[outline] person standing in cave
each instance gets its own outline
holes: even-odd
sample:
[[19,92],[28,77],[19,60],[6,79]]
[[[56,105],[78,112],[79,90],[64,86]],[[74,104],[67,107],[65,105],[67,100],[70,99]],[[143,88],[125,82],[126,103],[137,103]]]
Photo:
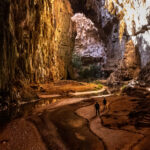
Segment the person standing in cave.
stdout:
[[107,102],[104,96],[103,103],[104,108],[103,111],[104,111],[106,107]]
[[95,107],[96,112],[96,116],[99,115],[100,115],[100,104],[99,106],[98,102],[96,102]]

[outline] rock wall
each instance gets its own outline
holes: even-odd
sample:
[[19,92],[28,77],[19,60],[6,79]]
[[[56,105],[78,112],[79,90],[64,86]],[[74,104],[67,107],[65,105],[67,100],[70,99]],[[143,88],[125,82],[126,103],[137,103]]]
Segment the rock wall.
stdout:
[[0,2],[0,25],[1,23],[0,33],[0,90],[9,90],[11,84],[17,80],[21,80],[27,82],[44,82],[48,80],[53,80],[66,79],[69,73],[71,74],[71,57],[74,44],[75,33],[74,30],[74,26],[71,20],[72,10],[70,4],[67,0],[16,0],[4,0]]
[[134,45],[132,50],[139,51],[141,60],[137,59],[139,65],[140,63],[142,68],[149,62],[150,58],[150,1],[148,0],[100,0],[47,0],[4,0],[0,2],[0,25],[1,23],[0,34],[0,89],[7,91],[12,83],[17,80],[21,80],[27,82],[44,82],[48,80],[54,80],[65,79],[72,74],[71,67],[71,56],[74,44],[75,31],[74,25],[71,20],[72,12],[71,6],[73,9],[74,13],[79,12],[83,13],[93,21],[98,29],[97,40],[102,40],[102,42],[106,48],[107,62],[105,66],[106,70],[112,70],[117,67],[119,60],[129,57],[125,60],[129,60],[132,55],[126,55],[126,46],[131,39]]
[[73,53],[73,64],[75,67],[79,60],[76,60],[75,62],[76,57],[78,57],[82,60],[81,61],[80,67],[78,64],[76,71],[74,71],[80,73],[78,74],[82,74],[81,76],[85,77],[83,73],[84,72],[86,71],[86,76],[89,77],[93,75],[89,73],[93,71],[94,67],[95,68],[95,72],[93,77],[100,77],[100,72],[106,62],[106,48],[100,37],[99,38],[98,30],[95,26],[93,22],[83,14],[81,13],[77,13],[72,17],[72,21],[74,21],[76,25],[77,35],[75,41],[75,47]]
[[[118,37],[120,42],[124,41],[125,45],[129,45],[128,44],[130,40],[130,46],[132,41],[132,46],[128,49],[131,50],[127,54],[127,46],[125,49],[125,53],[123,54],[123,58],[120,63],[120,64],[115,72],[111,75],[109,79],[108,78],[109,83],[113,81],[116,82],[127,79],[129,80],[133,78],[137,77],[141,67],[142,68],[147,65],[146,64],[150,62],[150,20],[150,1],[146,0],[140,1],[142,0],[136,0],[138,1],[132,0],[131,1],[125,0],[117,0],[119,1],[113,0],[105,0],[105,6],[111,15],[117,18],[118,20],[119,33]],[[120,67],[121,64],[125,64],[126,67],[124,67],[123,68],[124,71],[122,71],[122,67]],[[130,53],[137,54],[138,54],[137,57],[133,57],[133,55],[128,54]],[[134,76],[132,72],[136,73],[135,74]],[[131,65],[126,65],[129,64]]]
[[[71,0],[70,1],[73,7],[74,12],[82,12],[94,22],[96,27],[98,28],[99,36],[103,41],[105,47],[107,47],[107,62],[105,66],[105,70],[110,70],[114,71],[118,65],[118,70],[120,69],[120,65],[117,64],[122,64],[122,62],[126,63],[128,62],[124,62],[124,59],[128,60],[132,59],[132,55],[126,55],[127,52],[126,47],[131,41],[132,40],[133,45],[129,48],[130,50],[132,46],[132,53],[139,53],[139,57],[137,57],[137,68],[142,68],[149,62],[150,58],[150,22],[150,1],[148,0],[142,0],[144,1],[138,0],[104,0],[98,1],[100,0],[83,0],[79,1],[79,0],[75,1]],[[130,70],[128,73],[131,73],[129,76],[132,77],[134,76],[132,74]],[[133,63],[133,66],[130,65],[131,69],[135,67]],[[81,1],[81,7],[77,7],[80,3]],[[126,78],[126,76],[123,77]],[[141,66],[138,65],[140,64]]]
[[141,57],[141,64],[142,68],[149,62],[150,58],[150,15],[150,1],[148,0],[124,0],[117,0],[119,1],[113,0],[106,0],[105,3],[105,5],[108,10],[112,15],[116,16],[119,20],[119,37],[121,41],[123,35],[125,35],[131,38],[134,43],[134,45],[138,47]]
[[138,79],[139,83],[143,86],[148,86],[149,88],[150,84],[150,62],[148,63],[147,64],[144,68],[142,68],[139,74]]
[[129,40],[126,44],[125,48],[125,52],[123,58],[118,64],[117,68],[114,71],[110,76],[108,79],[108,84],[119,84],[123,81],[128,81],[132,79],[137,77],[140,71],[141,67],[140,57],[138,48],[134,46],[134,45],[132,40]]
[[77,12],[81,12],[85,14],[85,16],[89,18],[93,21],[95,26],[98,30],[97,36],[98,34],[98,40],[102,40],[102,43],[104,43],[104,47],[106,48],[106,63],[104,69],[106,71],[111,72],[115,69],[117,64],[118,64],[118,61],[122,59],[124,54],[126,41],[128,41],[128,37],[127,37],[123,35],[123,37],[121,41],[119,39],[119,21],[117,17],[109,12],[107,8],[105,6],[105,0],[81,0],[82,7],[78,7],[79,3],[80,5],[80,0],[75,0],[77,1],[70,0],[71,3],[73,7],[72,7],[75,13]]

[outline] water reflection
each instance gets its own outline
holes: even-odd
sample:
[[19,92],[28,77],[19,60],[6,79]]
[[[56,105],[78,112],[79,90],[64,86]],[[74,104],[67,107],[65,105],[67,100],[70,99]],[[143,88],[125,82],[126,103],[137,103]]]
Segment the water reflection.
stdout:
[[9,106],[9,109],[6,109],[2,111],[0,111],[0,125],[2,125],[14,119],[24,116],[28,116],[32,114],[34,110],[39,108],[44,107],[50,104],[55,103],[60,100],[58,99],[54,98],[56,99],[47,99],[37,100],[30,102],[29,103],[25,102],[19,105],[19,104],[17,105],[13,105]]

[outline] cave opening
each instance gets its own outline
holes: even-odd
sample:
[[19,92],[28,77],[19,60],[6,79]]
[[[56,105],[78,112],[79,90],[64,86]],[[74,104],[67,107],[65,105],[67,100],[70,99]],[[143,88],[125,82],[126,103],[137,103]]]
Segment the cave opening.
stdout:
[[81,13],[75,13],[74,16],[71,17],[71,20],[75,23],[76,29],[77,34],[75,38],[75,44],[74,49],[72,55],[72,61],[73,69],[75,73],[75,79],[79,79],[98,78],[100,79],[105,78],[106,75],[103,70],[104,65],[106,64],[107,54],[105,45],[101,39],[98,32],[98,28],[97,28],[92,20],[85,16],[85,14]]
[[[74,79],[86,79],[91,78],[100,79],[104,79],[106,80],[110,75],[115,70],[118,65],[118,63],[123,57],[123,55],[125,47],[126,37],[123,36],[122,40],[120,43],[119,36],[119,22],[118,18],[113,15],[111,15],[105,7],[105,1],[101,1],[93,0],[94,1],[86,0],[76,1],[70,0],[70,3],[73,10],[73,14],[74,14],[71,18],[72,21],[75,22],[77,35],[75,41],[75,47],[73,52],[72,57],[73,70],[75,71],[74,76],[75,74]],[[75,62],[78,61],[80,62]]]

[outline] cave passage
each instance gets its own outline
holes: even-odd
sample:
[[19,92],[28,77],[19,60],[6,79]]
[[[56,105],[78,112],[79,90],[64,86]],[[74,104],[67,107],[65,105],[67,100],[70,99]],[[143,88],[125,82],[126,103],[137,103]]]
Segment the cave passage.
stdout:
[[[142,1],[136,0],[127,1],[121,0],[30,0],[0,0],[0,22],[1,26],[0,31],[0,150],[149,150],[150,146],[150,51],[150,24],[149,20],[150,16],[150,0],[144,0]],[[96,112],[95,103],[99,103],[99,116]]]

